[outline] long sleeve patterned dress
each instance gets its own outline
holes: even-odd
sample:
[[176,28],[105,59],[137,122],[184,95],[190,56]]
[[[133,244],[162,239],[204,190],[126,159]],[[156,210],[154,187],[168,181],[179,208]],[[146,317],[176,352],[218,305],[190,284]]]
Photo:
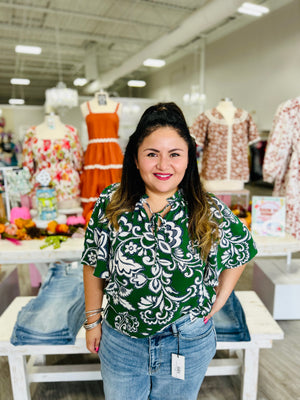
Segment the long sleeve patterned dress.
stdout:
[[83,154],[76,129],[69,125],[65,125],[65,135],[61,138],[56,138],[52,140],[39,138],[36,132],[36,126],[31,127],[26,133],[23,145],[23,166],[29,169],[31,176],[31,182],[33,185],[33,190],[31,194],[33,197],[39,184],[36,180],[36,176],[43,170],[47,171],[50,175],[52,183],[56,190],[57,198],[58,202],[68,200],[79,198],[80,194],[80,174],[82,167]]
[[300,97],[287,101],[279,106],[274,118],[272,130],[269,136],[263,164],[263,179],[267,182],[274,182],[273,196],[286,196],[286,231],[290,233],[298,239],[300,239],[300,148]]

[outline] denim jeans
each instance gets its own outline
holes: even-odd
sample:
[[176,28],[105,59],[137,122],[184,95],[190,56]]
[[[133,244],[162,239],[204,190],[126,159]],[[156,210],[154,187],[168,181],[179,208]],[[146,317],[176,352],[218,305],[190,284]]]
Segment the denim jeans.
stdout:
[[[192,321],[189,314],[182,317],[158,333],[148,338],[136,339],[125,335],[115,330],[105,321],[103,323],[99,354],[105,395],[105,400],[160,400],[164,399],[181,400],[196,400],[202,382],[208,366],[216,351],[216,336],[212,319],[205,325],[202,318],[197,318]],[[179,345],[179,354],[185,356],[185,381],[171,376],[171,353],[177,354]]]
[[250,336],[246,321],[244,312],[240,302],[234,292],[232,292],[223,308],[217,313],[213,317],[218,341],[250,341]]
[[50,264],[47,276],[39,291],[37,297],[29,301],[27,305],[22,308],[18,314],[16,323],[11,338],[11,343],[15,345],[38,344],[73,344],[77,334],[84,321],[85,317],[84,308],[85,310],[82,267],[80,263],[73,263],[58,262]]

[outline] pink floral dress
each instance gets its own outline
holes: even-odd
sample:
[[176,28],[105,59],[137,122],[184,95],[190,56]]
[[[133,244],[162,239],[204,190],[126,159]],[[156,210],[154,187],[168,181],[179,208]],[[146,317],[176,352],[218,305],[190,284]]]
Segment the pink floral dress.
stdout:
[[52,140],[39,138],[36,134],[36,126],[31,127],[26,133],[23,145],[23,166],[29,169],[31,176],[31,182],[33,185],[33,190],[31,194],[34,195],[35,191],[39,184],[36,180],[36,176],[44,169],[51,175],[51,182],[56,190],[58,201],[68,200],[76,198],[80,196],[80,173],[82,168],[83,154],[76,129],[70,125],[65,125],[66,131],[64,137]]

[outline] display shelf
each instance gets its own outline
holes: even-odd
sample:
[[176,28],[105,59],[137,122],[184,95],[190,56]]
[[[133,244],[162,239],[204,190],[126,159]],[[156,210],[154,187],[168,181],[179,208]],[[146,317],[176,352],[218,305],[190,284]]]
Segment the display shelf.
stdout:
[[300,310],[299,306],[300,302],[300,259],[293,259],[291,263],[287,268],[285,261],[278,258],[271,258],[273,259],[257,260],[254,265],[253,272],[253,288],[267,307],[274,319],[285,320],[300,318]]

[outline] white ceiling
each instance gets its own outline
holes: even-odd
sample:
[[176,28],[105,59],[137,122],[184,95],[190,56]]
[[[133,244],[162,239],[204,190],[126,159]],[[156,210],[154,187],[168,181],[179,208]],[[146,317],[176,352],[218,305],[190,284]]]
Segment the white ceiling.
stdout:
[[[252,17],[243,16],[235,11],[243,1],[235,0],[0,0],[0,104],[7,104],[9,97],[24,97],[26,104],[44,104],[46,89],[56,86],[59,81],[63,81],[68,87],[73,87],[73,80],[78,77],[88,77],[90,83],[97,79],[93,85],[89,84],[84,88],[78,88],[79,94],[85,95],[100,87],[118,94],[126,84],[128,79],[138,79],[150,73],[148,68],[142,66],[143,57],[162,57],[169,61],[189,50],[201,37],[218,38],[254,20]],[[34,45],[42,47],[42,55],[33,55],[15,54],[14,49],[17,44]],[[288,4],[288,0],[258,0],[254,2],[276,8]],[[31,79],[30,86],[12,86],[9,81],[13,77]]]

